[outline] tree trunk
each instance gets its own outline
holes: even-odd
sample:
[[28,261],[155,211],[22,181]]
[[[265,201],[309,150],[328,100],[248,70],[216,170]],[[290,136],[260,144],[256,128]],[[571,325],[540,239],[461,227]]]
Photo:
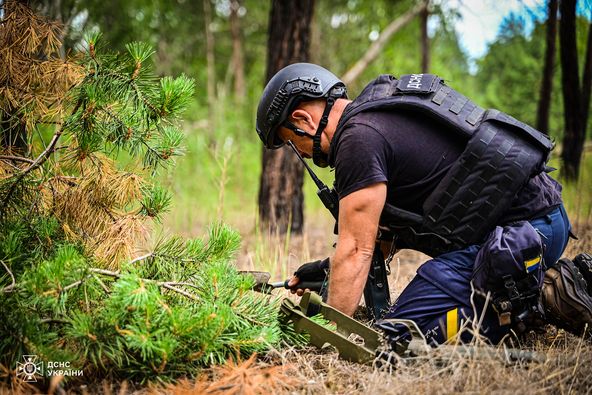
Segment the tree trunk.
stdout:
[[316,64],[320,64],[323,63],[323,47],[322,34],[320,24],[321,22],[317,12],[317,16],[313,17],[310,28],[311,29],[310,33],[309,56],[309,62]]
[[[214,37],[211,29],[212,17],[211,5],[210,0],[203,0],[203,5],[205,26],[206,46],[207,76],[207,95],[210,114],[214,111],[216,96],[216,90],[215,92],[216,84],[215,64],[214,47]],[[212,130],[213,125],[210,125],[210,130]]]
[[[260,223],[270,230],[284,233],[290,228],[292,232],[301,233],[303,226],[303,168],[294,154],[287,146],[277,150],[270,150],[264,149],[262,159],[262,169],[259,196],[259,213]],[[310,28],[314,6],[314,0],[273,0],[269,23],[269,33],[266,81],[270,80],[277,71],[291,63],[308,61],[309,55]]]
[[588,124],[589,115],[590,109],[590,102],[592,90],[592,23],[590,23],[588,29],[587,46],[586,50],[584,68],[582,82],[582,94],[583,110],[582,119],[584,131],[584,136],[586,136],[586,132]]
[[577,180],[585,137],[582,117],[583,111],[581,90],[579,78],[578,61],[576,42],[576,0],[561,0],[560,5],[560,48],[562,75],[562,86],[564,102],[564,118],[565,124],[563,142],[563,147],[561,155],[563,167],[562,174],[567,180]]
[[345,84],[348,85],[355,81],[360,76],[370,63],[374,61],[379,54],[383,47],[387,44],[391,37],[408,23],[424,9],[427,7],[427,1],[422,1],[415,6],[415,7],[392,22],[383,30],[376,41],[373,42],[361,58],[343,75],[342,79]]
[[430,58],[429,47],[428,24],[429,12],[428,5],[428,1],[426,1],[426,7],[422,10],[420,14],[421,36],[421,53],[422,57],[421,62],[421,67],[422,73],[429,73]]
[[238,103],[243,103],[245,98],[245,83],[244,60],[242,38],[240,26],[240,20],[239,11],[241,7],[242,0],[232,0],[231,3],[230,24],[232,40],[232,63],[234,78],[234,92],[235,98]]
[[549,0],[548,7],[548,17],[546,25],[546,49],[540,94],[537,111],[537,129],[549,135],[549,118],[553,80],[556,47],[557,25],[557,16],[558,0]]

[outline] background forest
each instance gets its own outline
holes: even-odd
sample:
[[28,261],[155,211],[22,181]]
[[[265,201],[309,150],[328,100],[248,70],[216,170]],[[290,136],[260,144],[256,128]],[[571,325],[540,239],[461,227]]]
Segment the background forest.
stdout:
[[[271,2],[245,0],[187,1],[131,0],[123,2],[62,0],[41,2],[38,7],[45,13],[67,24],[66,51],[74,49],[84,30],[100,30],[114,50],[122,50],[129,41],[144,41],[154,45],[156,73],[163,75],[186,74],[196,80],[195,96],[185,117],[186,154],[176,167],[164,176],[164,182],[174,193],[171,212],[165,218],[166,228],[189,235],[198,233],[213,220],[221,219],[244,231],[252,230],[257,218],[257,198],[261,168],[261,147],[254,131],[256,105],[265,81],[268,27]],[[470,58],[455,29],[460,7],[473,8],[472,1],[454,3],[439,1],[431,5],[428,23],[429,53],[428,71],[442,76],[453,86],[482,106],[498,108],[532,125],[536,125],[546,46],[547,3],[540,1],[529,7],[524,6],[525,12],[505,15],[495,40],[488,44],[486,52],[479,58]],[[415,1],[345,1],[325,0],[314,3],[310,39],[310,61],[323,65],[341,76],[358,61],[388,24],[414,7]],[[414,17],[388,40],[378,55],[349,86],[350,95],[355,96],[366,83],[382,72],[397,75],[422,71],[421,31],[423,18]],[[564,127],[559,38],[557,37],[553,66],[549,132],[561,146]],[[577,3],[577,47],[580,75],[584,65],[591,9],[589,1],[583,0]],[[305,180],[305,218],[315,218],[321,207],[309,182]],[[568,208],[579,211],[578,216],[590,217],[589,203],[576,201],[575,187],[567,186]],[[584,159],[583,184],[590,193],[589,159]],[[323,179],[331,181],[332,175],[322,172]]]

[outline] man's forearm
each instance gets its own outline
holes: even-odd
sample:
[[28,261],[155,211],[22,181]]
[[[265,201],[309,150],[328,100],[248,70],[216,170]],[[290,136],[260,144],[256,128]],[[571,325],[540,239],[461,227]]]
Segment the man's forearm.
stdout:
[[331,261],[331,272],[329,278],[329,304],[349,315],[353,315],[360,301],[368,275],[376,241],[379,219],[386,197],[386,183],[377,183],[351,193],[340,200],[339,207],[339,219],[338,240],[335,254]]
[[348,315],[353,315],[359,304],[367,278],[372,258],[372,251],[360,251],[351,255],[341,256],[337,251],[331,262],[331,272],[329,278],[329,294],[328,303],[332,306]]

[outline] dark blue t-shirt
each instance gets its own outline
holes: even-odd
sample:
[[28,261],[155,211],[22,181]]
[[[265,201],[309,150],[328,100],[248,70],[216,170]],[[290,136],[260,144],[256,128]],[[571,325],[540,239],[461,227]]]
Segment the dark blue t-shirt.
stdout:
[[[335,169],[335,186],[340,198],[365,187],[380,182],[387,183],[387,202],[397,207],[423,215],[423,204],[464,149],[466,141],[456,136],[455,132],[433,119],[412,111],[369,111],[357,114],[347,121],[336,133],[330,145],[329,162]],[[561,186],[549,176],[543,173],[531,179],[528,183],[517,195],[511,207],[502,219],[502,223],[518,219],[529,219],[544,215],[549,212],[561,202]]]

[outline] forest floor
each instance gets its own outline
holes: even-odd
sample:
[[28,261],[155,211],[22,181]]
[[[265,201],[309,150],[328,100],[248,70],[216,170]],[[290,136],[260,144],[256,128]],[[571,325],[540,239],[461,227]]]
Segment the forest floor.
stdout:
[[[509,346],[534,351],[544,356],[544,361],[507,364],[500,359],[467,357],[456,353],[447,356],[445,362],[432,358],[419,358],[409,361],[399,361],[396,366],[379,367],[352,363],[339,359],[335,351],[311,348],[274,351],[240,363],[210,369],[197,381],[182,381],[174,385],[149,388],[148,393],[190,394],[197,393],[230,394],[265,394],[269,393],[304,394],[399,394],[486,393],[517,394],[555,393],[568,394],[592,393],[592,343],[548,325],[544,333],[530,334],[524,338],[511,340]],[[266,242],[279,247],[273,254],[277,262],[282,262],[289,268],[280,270],[276,268],[276,279],[284,277],[308,259],[323,258],[331,253],[332,245],[326,243],[326,227],[318,226],[284,244],[269,237]],[[413,277],[417,269],[428,257],[412,251],[402,251],[394,259],[390,282],[393,301]],[[592,223],[574,227],[580,239],[570,241],[565,257],[572,257],[583,251],[592,251]],[[260,238],[256,240],[246,239],[238,263],[245,269],[262,269],[253,263],[261,254],[256,247],[262,243]]]

